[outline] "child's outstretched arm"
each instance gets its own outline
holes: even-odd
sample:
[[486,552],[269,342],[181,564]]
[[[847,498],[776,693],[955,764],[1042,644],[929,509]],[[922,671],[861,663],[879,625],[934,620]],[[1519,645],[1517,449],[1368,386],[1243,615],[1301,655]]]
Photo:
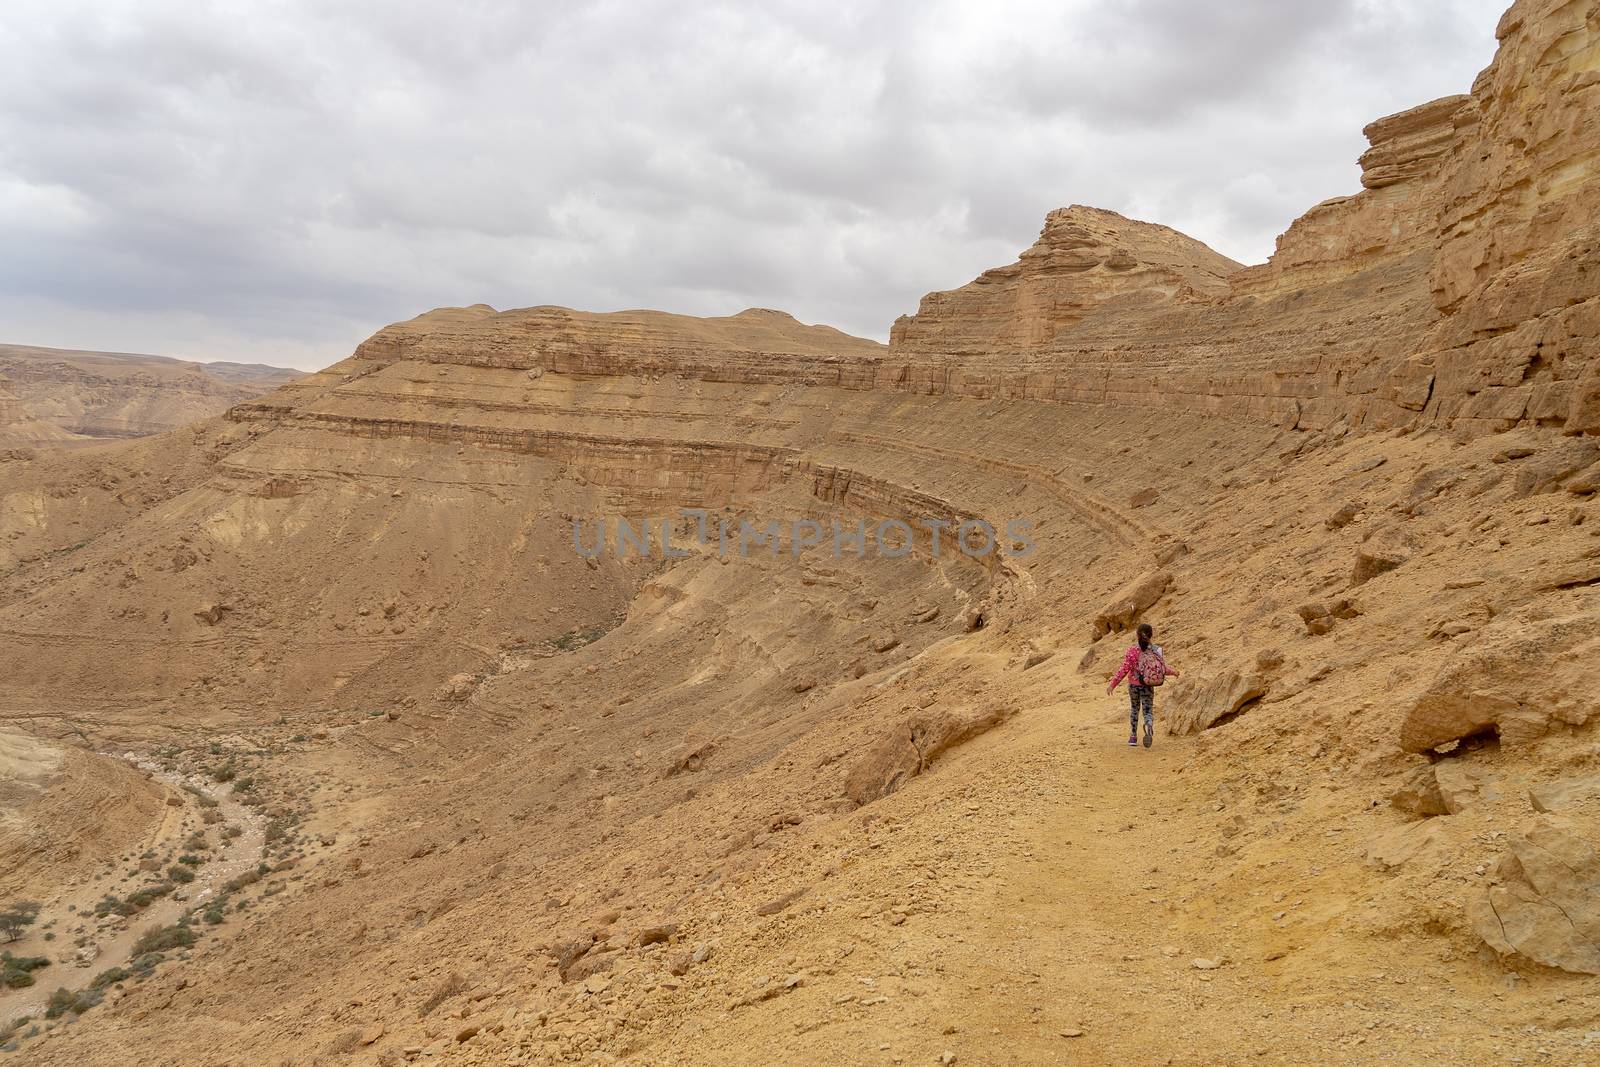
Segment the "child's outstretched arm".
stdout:
[[1137,653],[1136,649],[1130,649],[1126,655],[1119,669],[1110,681],[1107,691],[1109,696],[1114,691],[1124,678],[1132,672],[1137,662]]

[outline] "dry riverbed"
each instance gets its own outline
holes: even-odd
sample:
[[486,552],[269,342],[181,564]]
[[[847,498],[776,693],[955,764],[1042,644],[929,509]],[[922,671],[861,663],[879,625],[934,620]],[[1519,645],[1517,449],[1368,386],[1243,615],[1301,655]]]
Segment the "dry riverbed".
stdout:
[[[148,932],[174,926],[192,913],[189,925],[197,936],[216,928],[202,919],[209,906],[216,911],[229,883],[257,867],[263,856],[266,820],[259,811],[237,798],[233,786],[218,784],[199,775],[166,770],[150,757],[128,751],[121,757],[166,784],[169,796],[162,818],[143,846],[107,865],[101,873],[41,902],[38,918],[7,950],[15,957],[45,957],[49,964],[33,971],[34,985],[20,989],[0,988],[0,1022],[11,1024],[22,1018],[44,1016],[52,996],[60,989],[76,995],[94,988],[98,976],[117,971],[129,972],[122,981],[135,979],[138,940]],[[101,991],[114,991],[119,982],[102,980]]]

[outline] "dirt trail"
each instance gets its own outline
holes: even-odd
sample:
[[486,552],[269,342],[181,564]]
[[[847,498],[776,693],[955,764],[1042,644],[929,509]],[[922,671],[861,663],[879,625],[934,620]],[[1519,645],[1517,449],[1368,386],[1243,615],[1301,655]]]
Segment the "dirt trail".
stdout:
[[[260,862],[264,847],[265,821],[257,811],[223,794],[203,778],[164,771],[155,764],[128,752],[122,757],[174,787],[174,794],[185,801],[182,807],[164,807],[161,821],[155,826],[141,851],[150,852],[172,847],[175,856],[183,837],[204,826],[200,802],[185,786],[196,789],[215,802],[223,820],[216,825],[237,825],[243,832],[231,840],[219,837],[208,861],[195,869],[195,880],[179,888],[178,892],[161,898],[120,924],[92,922],[93,908],[106,894],[125,894],[129,889],[121,884],[129,863],[116,862],[109,870],[47,902],[26,937],[7,947],[17,956],[42,955],[50,957],[52,965],[35,973],[36,985],[20,990],[0,990],[0,1022],[41,1014],[51,994],[62,987],[73,993],[87,988],[97,974],[114,967],[125,967],[132,957],[134,944],[146,930],[174,923],[189,909],[206,903],[224,884]],[[80,955],[69,935],[75,924],[87,924],[89,939]],[[58,936],[52,942],[42,939],[48,923]]]
[[[934,874],[952,891],[940,896],[938,923],[907,922],[891,950],[911,978],[896,984],[893,995],[835,1048],[842,1055],[873,1047],[903,1063],[952,1049],[963,1064],[1030,1065],[1057,1063],[1358,1063],[1441,1054],[1457,1062],[1483,1062],[1515,1034],[1476,1015],[1473,1004],[1510,1004],[1514,995],[1489,972],[1464,971],[1407,951],[1404,945],[1343,937],[1319,919],[1359,905],[1338,886],[1313,885],[1308,877],[1328,856],[1292,845],[1243,885],[1244,899],[1222,900],[1196,891],[1219,866],[1217,786],[1225,769],[1198,757],[1195,741],[1158,736],[1153,750],[1126,746],[1125,696],[1109,699],[1091,682],[1058,704],[1025,714],[1004,750],[977,750],[950,767],[951,774],[982,776],[986,800],[968,808],[961,830],[946,840],[971,859]],[[1553,1040],[1544,1062],[1569,1062]]]

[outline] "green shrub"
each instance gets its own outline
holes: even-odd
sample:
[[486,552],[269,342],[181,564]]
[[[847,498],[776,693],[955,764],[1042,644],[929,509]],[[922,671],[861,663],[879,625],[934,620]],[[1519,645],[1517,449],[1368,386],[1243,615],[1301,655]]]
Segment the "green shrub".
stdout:
[[129,969],[140,977],[147,977],[154,968],[166,958],[165,953],[158,951],[152,951],[136,955],[129,963]]
[[141,935],[134,945],[134,956],[141,956],[147,953],[157,953],[176,948],[185,948],[194,944],[197,936],[186,927],[179,925],[172,926],[152,928]]
[[119,967],[113,967],[103,971],[94,978],[91,983],[91,988],[98,990],[123,981],[130,977],[129,971]]
[[88,990],[75,993],[61,987],[51,994],[46,1009],[46,1019],[56,1019],[67,1014],[81,1014],[100,1002],[102,996],[98,991]]
[[217,782],[222,783],[233,781],[237,775],[237,771],[232,763],[228,763],[212,770],[211,775],[212,779]]
[[132,904],[136,907],[147,907],[158,899],[173,891],[173,883],[169,881],[158,881],[153,885],[145,886],[134,893],[128,894],[128,904]]
[[170,866],[167,870],[167,875],[174,883],[189,883],[194,881],[196,876],[191,868],[179,863]]
[[9,988],[25,988],[33,985],[35,981],[31,972],[50,965],[47,957],[14,957],[7,951],[0,953],[0,983]]

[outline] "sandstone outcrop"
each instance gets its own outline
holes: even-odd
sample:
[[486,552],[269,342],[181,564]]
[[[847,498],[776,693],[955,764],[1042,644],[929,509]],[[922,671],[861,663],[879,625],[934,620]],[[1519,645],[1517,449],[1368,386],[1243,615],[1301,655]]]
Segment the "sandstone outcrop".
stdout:
[[1047,345],[1063,331],[1107,305],[1119,310],[1148,308],[1176,300],[1226,294],[1228,277],[1241,266],[1195,240],[1166,227],[1136,222],[1109,211],[1076,205],[1049,213],[1038,241],[1012,265],[990,270],[964,288],[925,296],[916,315],[897,319],[891,334],[892,348],[922,354],[994,353],[998,349],[1026,349]]
[[1506,852],[1494,870],[1496,883],[1474,895],[1472,911],[1475,931],[1494,951],[1579,974],[1600,974],[1600,858],[1592,843],[1552,816],[1536,816],[1508,835]]
[[1115,592],[1108,602],[1096,614],[1091,627],[1091,639],[1096,640],[1109,634],[1125,631],[1134,627],[1143,613],[1159,602],[1171,584],[1171,574],[1164,570],[1157,570],[1132,579]]
[[857,805],[864,805],[893,793],[927,770],[932,761],[942,753],[1004,723],[1016,714],[1016,708],[998,707],[980,711],[965,709],[951,710],[933,709],[910,716],[894,727],[874,745],[863,753],[848,774],[844,787],[845,796]]
[[1167,729],[1169,734],[1177,736],[1189,735],[1224,724],[1267,695],[1271,688],[1271,681],[1264,673],[1256,672],[1226,671],[1205,680],[1191,679],[1181,686],[1173,686],[1168,696]]
[[1440,661],[1434,679],[1401,718],[1398,741],[1404,750],[1416,753],[1491,731],[1506,745],[1525,745],[1541,737],[1555,724],[1582,725],[1600,715],[1600,704],[1574,664],[1588,663],[1600,648],[1594,615],[1584,614],[1528,623],[1509,620],[1486,627]]

